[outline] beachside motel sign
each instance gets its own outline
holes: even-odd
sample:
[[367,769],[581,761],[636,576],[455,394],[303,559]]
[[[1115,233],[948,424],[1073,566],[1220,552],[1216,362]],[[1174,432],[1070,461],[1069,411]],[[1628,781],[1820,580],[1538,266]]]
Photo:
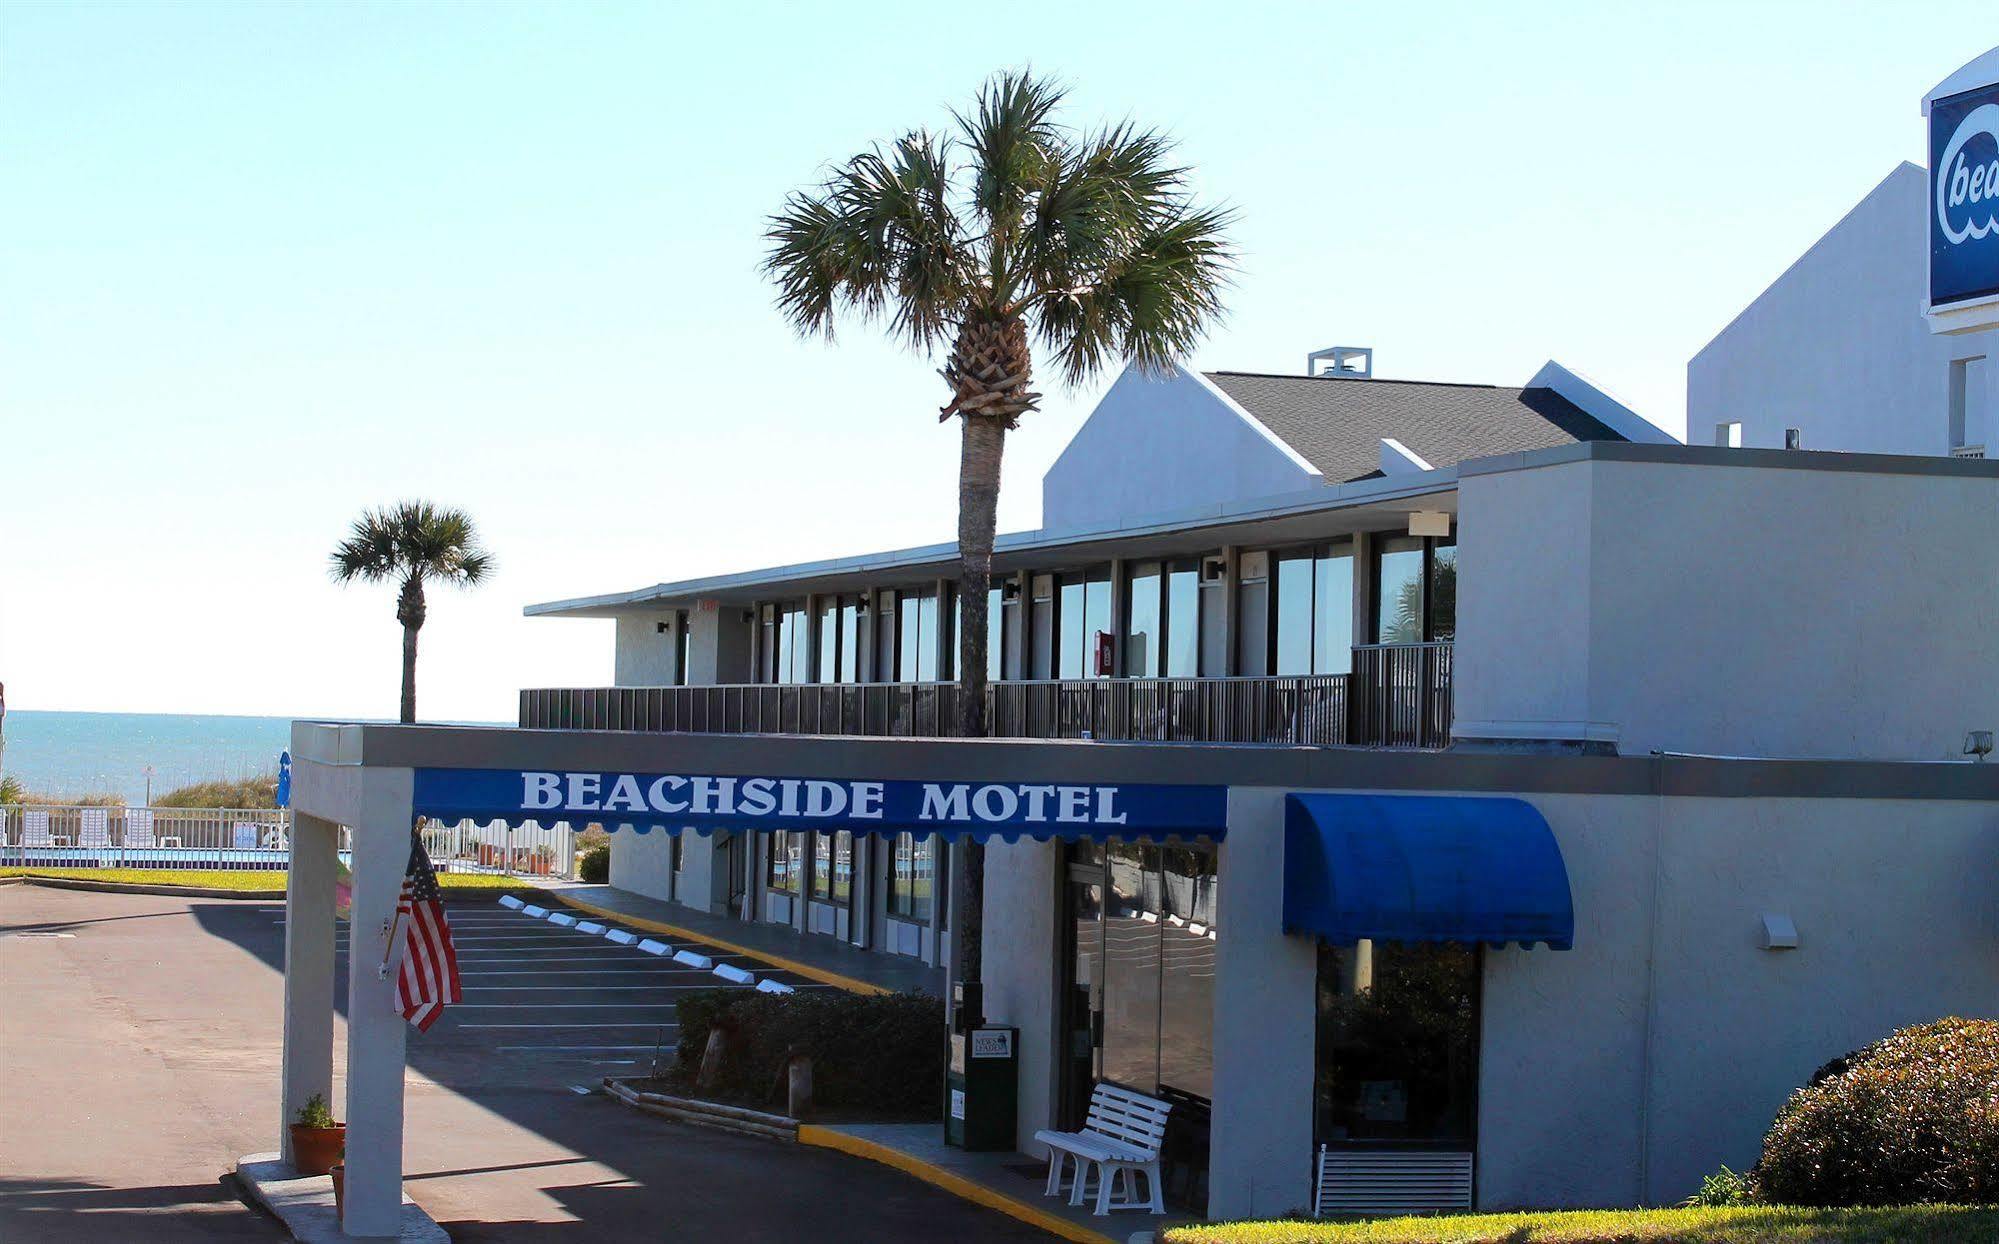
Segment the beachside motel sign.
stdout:
[[860,832],[914,832],[944,836],[1065,837],[1222,836],[1226,825],[1226,787],[1183,785],[870,780],[581,771],[421,769],[414,774],[414,800],[417,813],[449,819],[584,820],[649,829],[845,829]]
[[1948,78],[1924,103],[1929,122],[1930,180],[1926,206],[1929,246],[1929,299],[1932,328],[1946,332],[1970,331],[1999,323],[1999,305],[1988,311],[1954,308],[1953,304],[1984,303],[1999,297],[1999,48]]

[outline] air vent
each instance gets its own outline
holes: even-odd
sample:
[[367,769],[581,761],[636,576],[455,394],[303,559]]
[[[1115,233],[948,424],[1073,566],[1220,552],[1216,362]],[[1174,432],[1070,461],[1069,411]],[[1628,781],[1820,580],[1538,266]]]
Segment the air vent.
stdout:
[[1406,1215],[1470,1210],[1472,1204],[1473,1154],[1466,1152],[1372,1149],[1333,1149],[1322,1145],[1319,1154],[1315,1217]]
[[1306,375],[1318,378],[1371,378],[1372,366],[1372,347],[1337,346],[1314,351],[1308,354]]

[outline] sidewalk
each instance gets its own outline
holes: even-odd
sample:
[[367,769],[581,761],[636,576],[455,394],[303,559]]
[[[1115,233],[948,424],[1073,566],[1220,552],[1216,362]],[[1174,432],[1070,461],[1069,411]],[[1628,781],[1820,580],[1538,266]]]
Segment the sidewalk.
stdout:
[[1193,1215],[1170,1213],[1161,1217],[1138,1211],[1115,1211],[1103,1217],[1094,1216],[1089,1206],[1070,1207],[1065,1196],[1045,1197],[1046,1161],[1017,1153],[972,1153],[945,1145],[940,1124],[854,1124],[800,1125],[800,1143],[837,1149],[901,1169],[925,1181],[1039,1227],[1060,1238],[1086,1244],[1122,1244],[1135,1239],[1154,1240],[1168,1226],[1199,1220]]
[[677,903],[655,899],[605,885],[555,883],[539,887],[539,892],[576,908],[674,936],[694,939],[734,952],[752,956],[812,979],[860,992],[920,992],[942,997],[945,990],[945,972],[910,958],[863,950],[828,936],[802,934],[785,926],[720,917]]

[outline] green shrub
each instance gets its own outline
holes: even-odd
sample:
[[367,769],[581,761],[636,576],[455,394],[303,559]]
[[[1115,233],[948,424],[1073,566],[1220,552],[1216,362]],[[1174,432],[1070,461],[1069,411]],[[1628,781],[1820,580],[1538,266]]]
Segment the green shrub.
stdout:
[[1999,1026],[1999,1022],[1950,1018],[1901,1030],[1880,1041],[1826,1064],[1782,1106],[1765,1139],[1761,1159],[1751,1175],[1759,1200],[1815,1206],[1870,1206],[1919,1203],[1991,1203],[1999,1200]]
[[577,867],[579,879],[584,883],[603,884],[608,882],[610,867],[610,848],[608,844],[597,844],[586,847],[580,854]]
[[946,1053],[943,1001],[919,994],[863,995],[828,989],[779,995],[736,990],[706,990],[685,995],[677,1002],[679,1079],[693,1084],[712,1027],[722,1025],[732,1032],[730,1051],[713,1092],[723,1097],[765,1107],[784,1105],[786,1064],[794,1051],[812,1057],[815,1105],[820,1109],[920,1121],[938,1119]]
[[1719,1170],[1704,1177],[1697,1191],[1682,1204],[1687,1207],[1717,1208],[1751,1204],[1754,1199],[1752,1188],[1746,1176],[1723,1165]]

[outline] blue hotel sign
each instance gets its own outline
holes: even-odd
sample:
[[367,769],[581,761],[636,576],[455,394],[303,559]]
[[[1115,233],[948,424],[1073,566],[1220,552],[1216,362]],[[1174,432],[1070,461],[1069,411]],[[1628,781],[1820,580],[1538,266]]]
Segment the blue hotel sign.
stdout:
[[1930,192],[1929,197],[1930,301],[1933,307],[1999,293],[1999,82],[1930,103]]
[[1006,783],[967,781],[902,781],[581,771],[418,769],[414,776],[415,812],[442,818],[596,822],[650,828],[713,830],[819,829],[887,833],[908,831],[945,837],[1126,838],[1179,836],[1221,838],[1225,832],[1227,789],[1220,786],[1072,783]]

